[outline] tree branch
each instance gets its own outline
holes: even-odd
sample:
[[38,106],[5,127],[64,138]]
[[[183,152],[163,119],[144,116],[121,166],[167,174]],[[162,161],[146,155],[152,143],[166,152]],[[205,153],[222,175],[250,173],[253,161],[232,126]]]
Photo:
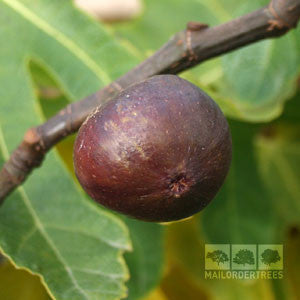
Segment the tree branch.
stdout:
[[205,24],[194,22],[189,22],[186,29],[176,34],[160,49],[152,56],[130,71],[98,92],[79,101],[71,104],[40,126],[29,129],[25,135],[23,140],[0,171],[0,205],[7,195],[23,182],[33,169],[41,164],[48,150],[65,137],[78,130],[86,118],[96,107],[105,103],[117,93],[134,83],[140,81],[157,74],[177,74],[209,59],[263,39],[281,36],[297,25],[300,15],[300,0],[272,0],[268,6],[224,24],[210,28]]

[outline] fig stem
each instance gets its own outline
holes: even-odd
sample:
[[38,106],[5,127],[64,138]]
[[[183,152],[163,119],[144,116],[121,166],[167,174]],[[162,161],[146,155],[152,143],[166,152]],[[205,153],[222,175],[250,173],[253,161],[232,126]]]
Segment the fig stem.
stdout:
[[[43,124],[29,130],[20,144],[12,153],[0,172],[0,205],[15,188],[23,183],[34,168],[40,165],[46,153],[56,144],[67,136],[77,131],[92,110],[108,101],[114,95],[132,84],[158,74],[177,74],[207,60],[263,39],[278,37],[286,33],[292,28],[296,27],[300,16],[300,0],[272,0],[269,5],[260,9],[218,26],[210,27],[203,23],[195,24],[190,22],[186,29],[176,34],[152,56],[112,83],[90,96],[69,105]],[[28,139],[32,133],[35,138],[34,142]]]

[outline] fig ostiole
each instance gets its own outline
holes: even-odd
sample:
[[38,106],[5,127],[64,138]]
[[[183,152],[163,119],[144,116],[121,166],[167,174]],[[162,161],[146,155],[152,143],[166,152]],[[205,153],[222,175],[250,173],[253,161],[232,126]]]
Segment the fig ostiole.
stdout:
[[227,121],[217,104],[206,94],[196,86],[175,75],[158,75],[131,86],[122,92],[102,107],[95,110],[87,119],[81,127],[77,136],[74,148],[74,164],[76,176],[84,189],[93,199],[106,207],[129,216],[146,221],[164,222],[182,219],[190,216],[202,210],[214,197],[222,185],[230,166],[232,148],[230,131]]

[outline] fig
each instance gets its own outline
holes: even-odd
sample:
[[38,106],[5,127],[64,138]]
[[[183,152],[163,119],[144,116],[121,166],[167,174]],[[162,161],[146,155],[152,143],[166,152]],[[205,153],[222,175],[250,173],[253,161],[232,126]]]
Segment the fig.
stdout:
[[97,108],[86,120],[79,130],[74,147],[74,164],[76,176],[84,189],[92,198],[104,206],[113,210],[144,221],[164,222],[177,220],[188,217],[202,210],[214,197],[223,183],[230,165],[232,148],[230,131],[227,121],[217,104],[206,94],[196,86],[175,75],[158,75],[131,86],[101,107]]

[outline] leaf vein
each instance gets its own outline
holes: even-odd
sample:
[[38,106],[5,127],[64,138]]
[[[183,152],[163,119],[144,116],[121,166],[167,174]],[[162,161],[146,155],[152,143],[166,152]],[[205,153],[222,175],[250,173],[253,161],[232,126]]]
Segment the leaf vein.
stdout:
[[72,53],[80,59],[89,69],[93,71],[96,75],[105,85],[109,83],[111,79],[99,65],[85,52],[73,41],[65,35],[40,18],[17,0],[3,0],[3,2],[13,9],[27,20],[33,24],[38,28],[44,32],[49,36],[56,40]]

